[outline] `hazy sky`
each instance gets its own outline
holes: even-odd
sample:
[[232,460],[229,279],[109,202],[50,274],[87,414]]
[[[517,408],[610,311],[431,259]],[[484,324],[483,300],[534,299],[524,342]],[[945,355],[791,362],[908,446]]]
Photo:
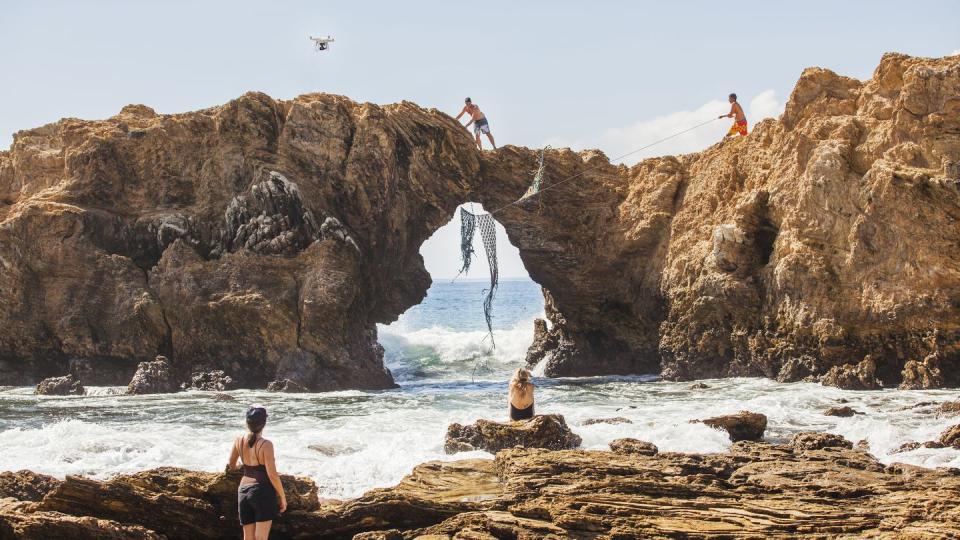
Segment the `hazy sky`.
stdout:
[[[498,142],[540,147],[544,144],[599,147],[612,157],[721,113],[727,93],[738,92],[752,122],[779,113],[802,68],[817,65],[859,78],[868,78],[885,50],[921,56],[942,56],[960,49],[960,1],[816,1],[792,2],[486,1],[482,2],[242,1],[0,1],[0,148],[9,146],[13,132],[65,117],[100,118],[111,116],[127,103],[145,103],[160,112],[180,112],[219,104],[255,89],[281,99],[318,91],[343,94],[357,100],[390,103],[405,99],[455,114],[468,94],[484,109]],[[422,250],[433,277],[450,277],[458,268],[459,219],[429,240]],[[717,139],[728,126],[720,121],[636,157],[696,150]],[[500,246],[502,276],[526,275],[515,252],[504,239]],[[333,35],[336,41],[328,52],[316,53],[306,38],[310,35]],[[482,264],[472,277],[483,277]]]

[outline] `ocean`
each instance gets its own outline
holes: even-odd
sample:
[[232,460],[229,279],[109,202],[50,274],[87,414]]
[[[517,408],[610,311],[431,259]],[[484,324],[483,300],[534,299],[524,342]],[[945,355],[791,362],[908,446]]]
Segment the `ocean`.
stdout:
[[[164,395],[124,396],[125,387],[90,387],[85,397],[35,397],[32,387],[0,387],[0,470],[28,469],[61,477],[73,473],[99,478],[166,465],[217,472],[225,466],[232,441],[243,432],[245,407],[256,402],[268,407],[270,418],[264,435],[275,442],[280,472],[310,476],[318,483],[322,498],[353,498],[372,488],[393,485],[420,462],[488,456],[483,451],[446,456],[443,452],[444,433],[451,422],[468,423],[481,418],[504,419],[507,413],[506,382],[512,370],[521,365],[533,335],[533,319],[544,314],[539,286],[528,280],[503,280],[494,306],[495,350],[487,334],[482,308],[486,280],[436,280],[423,303],[408,310],[396,323],[378,328],[387,363],[401,388],[385,391],[351,391],[311,394],[284,394],[244,390],[228,392],[236,401],[214,402],[210,393],[195,391]],[[562,413],[588,449],[604,449],[613,438],[631,437],[654,442],[662,451],[723,452],[731,445],[725,434],[689,420],[746,410],[765,413],[769,420],[766,439],[785,442],[795,432],[810,430],[835,432],[855,442],[865,438],[876,456],[886,464],[896,461],[929,467],[960,466],[960,450],[923,448],[895,455],[889,453],[906,441],[929,441],[960,419],[937,417],[933,406],[907,408],[922,402],[956,400],[956,391],[883,391],[851,392],[809,383],[780,384],[766,379],[741,378],[704,381],[710,388],[693,391],[688,383],[664,382],[650,376],[549,379],[536,376],[538,413]],[[841,400],[864,414],[849,418],[826,417],[821,413]],[[587,419],[617,416],[628,418],[634,423],[582,425]]]

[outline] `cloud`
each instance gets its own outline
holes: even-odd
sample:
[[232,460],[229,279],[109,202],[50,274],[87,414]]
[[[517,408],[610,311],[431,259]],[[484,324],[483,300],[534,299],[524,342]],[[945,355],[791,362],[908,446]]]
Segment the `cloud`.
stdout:
[[960,56],[960,49],[954,51],[948,56]]
[[[596,135],[580,140],[551,139],[546,143],[554,147],[568,147],[578,150],[590,148],[600,148],[612,159],[664,139],[650,148],[622,159],[622,163],[631,164],[652,156],[689,153],[701,150],[720,140],[730,127],[731,119],[716,120],[717,116],[729,112],[729,104],[719,100],[712,100],[693,110],[678,111],[648,120],[643,120],[627,126],[608,129]],[[745,110],[751,126],[765,118],[778,116],[785,106],[777,100],[774,90],[768,89],[753,97]],[[710,122],[703,126],[678,135],[676,134],[705,122]]]

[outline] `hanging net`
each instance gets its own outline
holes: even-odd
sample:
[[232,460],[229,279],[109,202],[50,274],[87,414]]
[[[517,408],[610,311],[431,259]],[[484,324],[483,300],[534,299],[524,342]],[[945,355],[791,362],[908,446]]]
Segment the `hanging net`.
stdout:
[[526,192],[521,198],[520,201],[539,193],[545,172],[545,153],[551,146],[547,146],[541,150],[539,157],[539,164],[534,176],[533,182]]
[[496,227],[494,217],[489,214],[475,215],[461,207],[461,253],[463,264],[461,273],[468,272],[474,252],[473,247],[473,239],[476,229],[479,228],[487,258],[490,276],[490,286],[487,290],[483,305],[485,318],[492,344],[495,349],[492,326],[492,306],[494,297],[498,284],[498,271],[496,247]]

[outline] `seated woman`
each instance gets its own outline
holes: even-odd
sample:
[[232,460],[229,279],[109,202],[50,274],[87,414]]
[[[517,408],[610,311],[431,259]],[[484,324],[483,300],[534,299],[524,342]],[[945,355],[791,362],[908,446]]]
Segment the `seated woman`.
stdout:
[[238,488],[238,509],[244,540],[268,540],[273,520],[286,511],[287,503],[284,490],[277,472],[273,443],[261,436],[268,417],[265,407],[253,406],[247,410],[246,420],[248,433],[234,441],[228,461],[228,470],[242,468],[243,475]]
[[526,369],[518,367],[509,384],[509,415],[511,421],[530,419],[534,416],[534,386],[531,380],[531,373]]

